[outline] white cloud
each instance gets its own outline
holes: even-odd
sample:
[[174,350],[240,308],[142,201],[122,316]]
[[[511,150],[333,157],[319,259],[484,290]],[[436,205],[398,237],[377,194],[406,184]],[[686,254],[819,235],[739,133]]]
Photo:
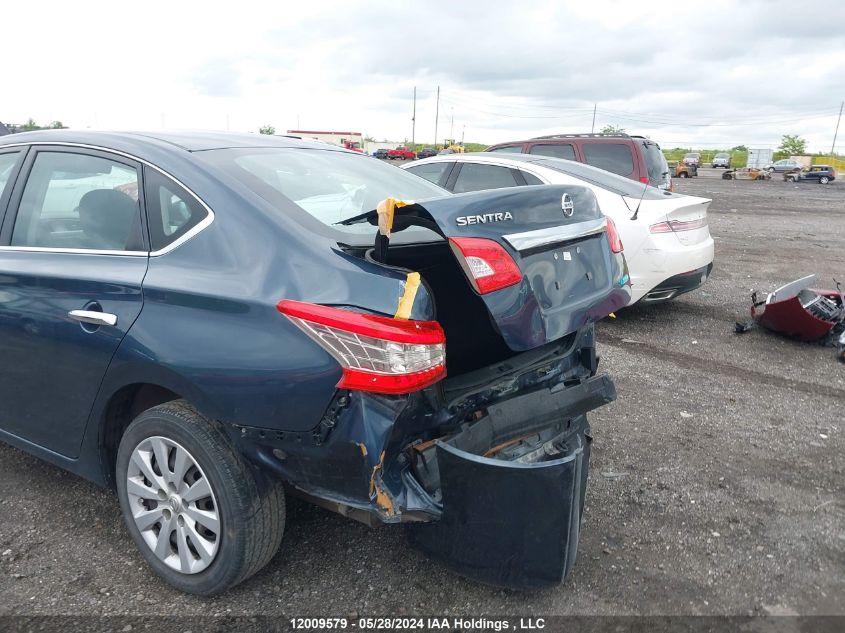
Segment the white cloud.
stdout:
[[107,2],[66,3],[37,1],[5,7],[0,52],[4,65],[0,94],[0,119],[13,122],[61,120],[69,126],[129,129],[198,128],[254,131],[265,122],[278,128],[347,129],[400,140],[411,136],[411,90],[418,88],[416,140],[433,142],[436,85],[442,86],[438,137],[448,136],[454,114],[454,134],[473,141],[495,142],[544,133],[590,131],[593,103],[598,103],[597,126],[615,122],[632,132],[648,134],[665,145],[777,143],[783,133],[798,133],[809,140],[811,149],[828,150],[839,103],[845,96],[845,3],[828,3],[824,19],[796,19],[794,1],[779,2],[637,3],[616,1],[570,2],[436,1],[313,2],[306,4],[147,2],[133,7]]

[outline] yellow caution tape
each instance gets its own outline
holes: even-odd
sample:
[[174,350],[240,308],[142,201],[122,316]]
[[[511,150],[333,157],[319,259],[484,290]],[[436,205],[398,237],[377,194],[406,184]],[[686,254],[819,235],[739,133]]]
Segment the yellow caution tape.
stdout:
[[379,233],[389,238],[391,233],[393,222],[395,209],[414,204],[412,201],[406,201],[398,200],[389,197],[378,203],[377,208]]
[[420,274],[417,272],[412,272],[407,274],[404,291],[402,295],[399,299],[398,308],[393,318],[405,320],[409,319],[413,306],[414,301],[420,284]]

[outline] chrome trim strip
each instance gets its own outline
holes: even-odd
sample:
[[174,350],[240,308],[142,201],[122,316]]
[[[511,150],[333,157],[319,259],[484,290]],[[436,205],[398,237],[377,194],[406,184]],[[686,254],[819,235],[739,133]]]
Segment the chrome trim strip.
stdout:
[[23,252],[65,253],[70,254],[104,255],[117,256],[146,257],[150,254],[145,251],[127,251],[107,250],[85,249],[61,248],[26,246],[0,246],[0,251]]
[[[139,254],[155,257],[169,253],[182,244],[193,237],[213,223],[215,215],[211,208],[193,191],[182,182],[158,166],[146,160],[125,152],[106,147],[81,143],[54,141],[34,141],[20,143],[0,144],[0,150],[11,147],[48,146],[75,147],[100,151],[117,155],[143,164],[155,170],[184,188],[206,211],[207,215],[202,221],[182,236],[164,248],[147,253],[143,252]],[[22,247],[0,246],[1,250],[37,250],[42,252],[83,253],[107,255],[136,255],[140,252],[132,251],[115,251],[88,249],[54,249],[38,247]]]
[[534,230],[515,234],[504,235],[503,239],[519,252],[555,243],[579,239],[606,232],[607,228],[607,219],[603,217],[595,220]]

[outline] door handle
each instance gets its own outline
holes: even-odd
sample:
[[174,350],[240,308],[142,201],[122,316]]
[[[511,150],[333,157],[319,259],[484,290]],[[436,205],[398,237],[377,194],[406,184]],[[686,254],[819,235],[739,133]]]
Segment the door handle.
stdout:
[[80,322],[100,326],[104,325],[111,326],[116,326],[118,318],[117,315],[98,311],[84,310],[73,310],[67,313],[70,318]]

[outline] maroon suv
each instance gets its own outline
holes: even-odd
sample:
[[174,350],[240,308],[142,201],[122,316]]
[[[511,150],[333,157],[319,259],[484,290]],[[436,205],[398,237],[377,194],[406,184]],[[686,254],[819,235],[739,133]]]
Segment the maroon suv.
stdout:
[[484,151],[494,152],[523,153],[567,159],[584,163],[657,187],[671,190],[671,177],[667,162],[658,144],[642,136],[590,134],[562,134],[558,135],[543,136],[523,141],[518,141],[496,144]]

